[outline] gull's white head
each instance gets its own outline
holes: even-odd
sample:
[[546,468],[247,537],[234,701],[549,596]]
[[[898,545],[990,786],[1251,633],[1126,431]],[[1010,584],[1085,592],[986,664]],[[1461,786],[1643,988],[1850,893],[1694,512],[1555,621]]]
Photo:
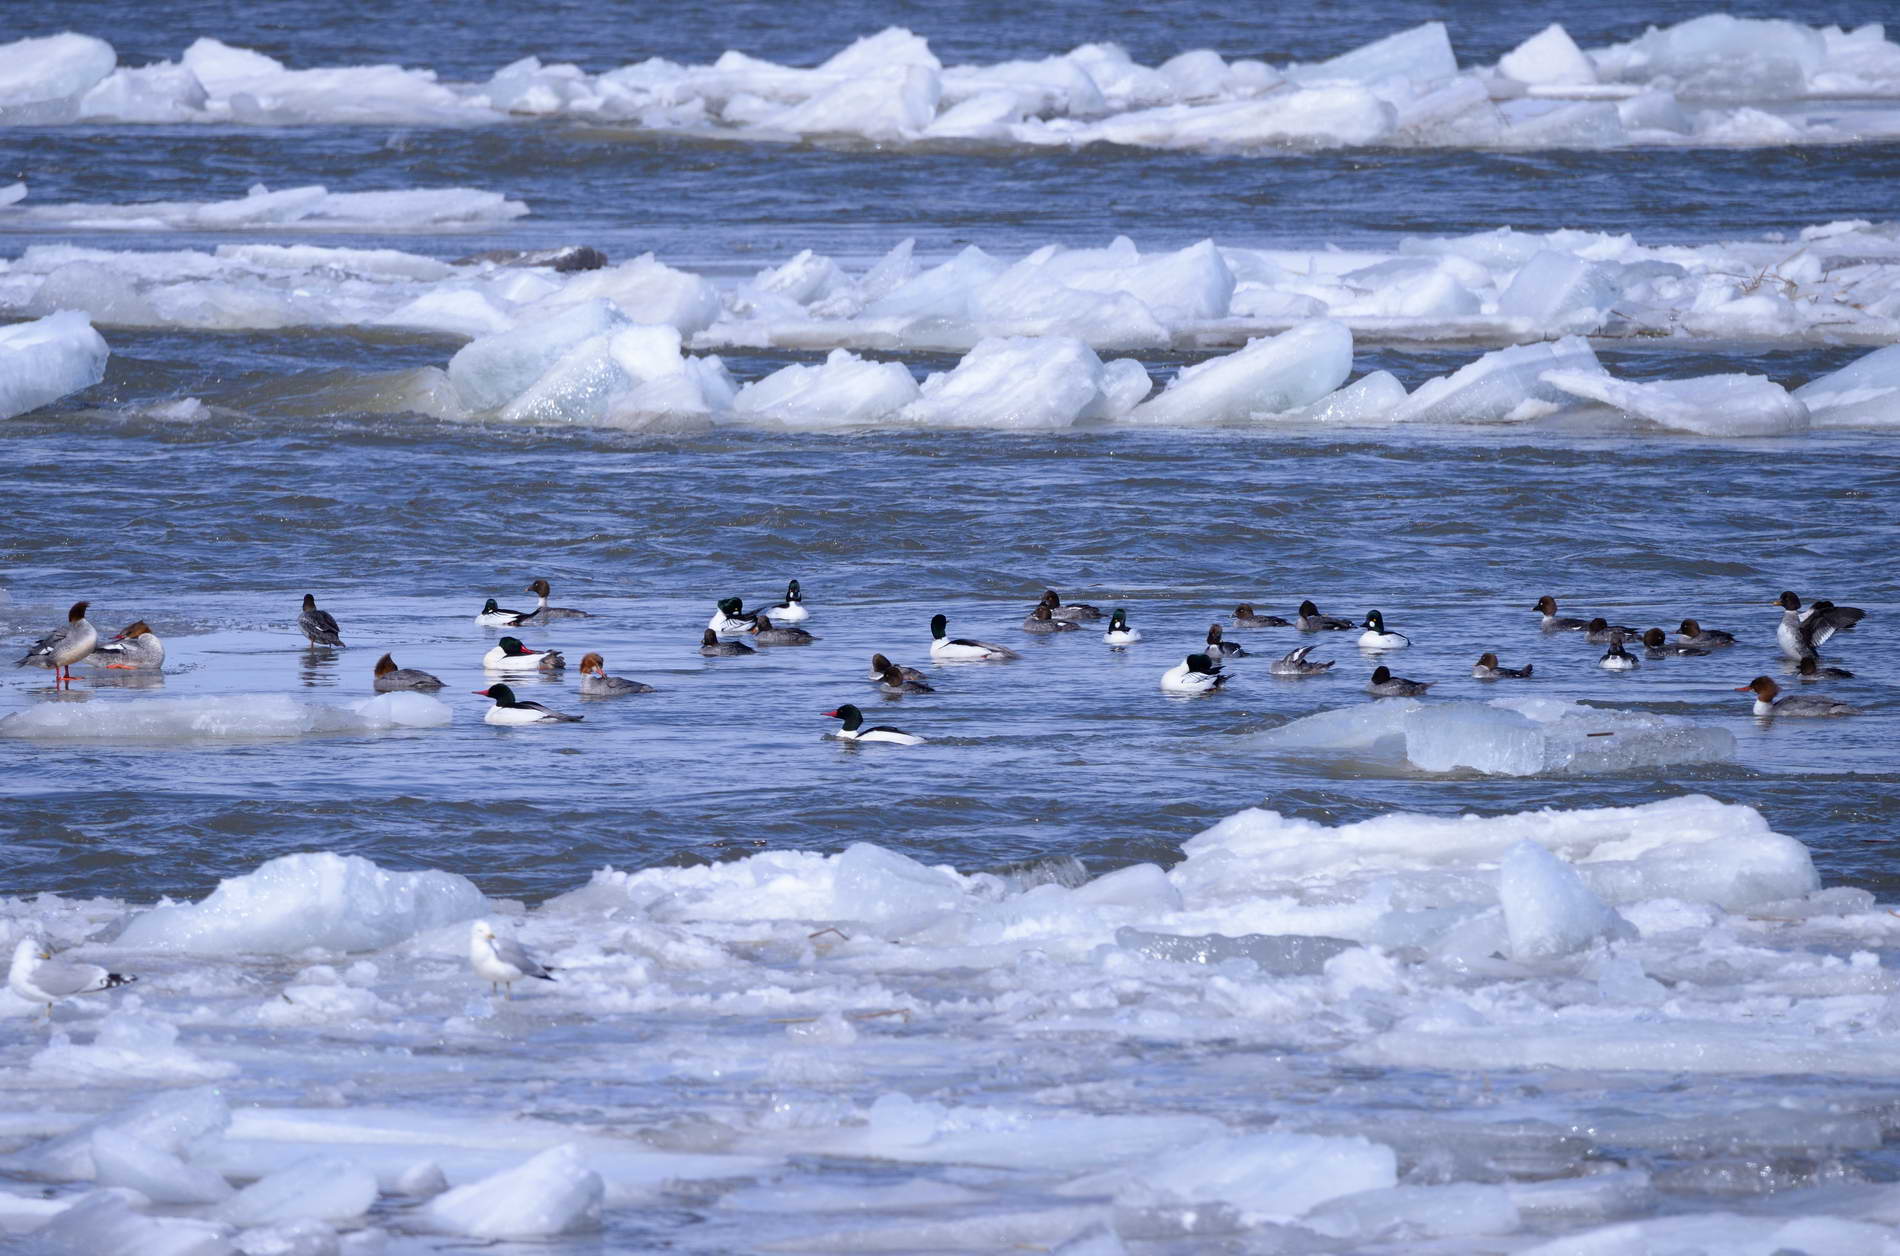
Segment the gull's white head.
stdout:
[[471,933],[471,940],[475,942],[491,941],[495,939],[496,934],[491,924],[485,920],[477,920],[473,922]]

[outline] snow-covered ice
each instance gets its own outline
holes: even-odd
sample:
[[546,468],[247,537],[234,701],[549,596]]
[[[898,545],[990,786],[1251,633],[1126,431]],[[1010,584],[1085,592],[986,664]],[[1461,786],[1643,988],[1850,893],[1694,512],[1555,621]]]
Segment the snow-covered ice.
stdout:
[[0,328],[0,420],[42,407],[103,380],[109,350],[106,341],[92,326],[86,314],[68,309],[27,323]]

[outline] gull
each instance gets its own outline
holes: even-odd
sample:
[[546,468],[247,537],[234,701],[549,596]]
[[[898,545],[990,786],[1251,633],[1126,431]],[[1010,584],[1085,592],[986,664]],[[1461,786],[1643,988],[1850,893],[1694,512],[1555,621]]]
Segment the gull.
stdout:
[[487,920],[477,920],[472,924],[469,948],[470,963],[477,976],[490,981],[492,989],[498,990],[507,986],[506,997],[511,998],[512,982],[525,977],[553,981],[552,971],[541,964],[516,940],[499,936]]
[[49,1017],[56,1002],[76,995],[103,991],[135,981],[136,977],[111,972],[97,965],[53,960],[50,950],[35,938],[27,937],[16,945],[7,985],[16,994],[30,1002],[44,1004]]

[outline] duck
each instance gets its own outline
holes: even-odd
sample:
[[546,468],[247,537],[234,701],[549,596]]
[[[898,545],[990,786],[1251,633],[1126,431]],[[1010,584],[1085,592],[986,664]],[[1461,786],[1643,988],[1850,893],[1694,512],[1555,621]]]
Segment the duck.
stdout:
[[699,650],[700,654],[707,657],[731,657],[756,653],[753,648],[741,642],[722,640],[712,628],[704,630]]
[[1242,603],[1235,607],[1232,618],[1232,626],[1238,628],[1259,628],[1291,626],[1290,621],[1274,615],[1257,614],[1252,604]]
[[875,682],[881,692],[894,695],[934,693],[934,688],[921,680],[908,678],[902,671],[893,666],[882,672]]
[[1703,628],[1695,619],[1684,619],[1679,626],[1677,637],[1678,643],[1712,649],[1731,646],[1736,642],[1733,633],[1720,630]]
[[907,680],[921,683],[925,681],[925,675],[919,670],[909,666],[896,664],[880,653],[875,653],[871,656],[869,678],[874,682],[880,681],[888,670],[896,670]]
[[111,669],[142,670],[161,670],[165,659],[165,647],[145,621],[139,620],[129,625],[104,643],[100,644],[86,657],[85,662]]
[[707,624],[709,628],[723,636],[735,636],[751,631],[756,619],[756,614],[744,612],[742,599],[738,597],[728,597],[719,600],[716,605],[717,609]]
[[537,578],[524,590],[537,594],[537,604],[535,609],[519,616],[517,625],[543,625],[557,620],[593,617],[590,613],[576,609],[550,606],[547,601],[551,591],[549,583],[545,578]]
[[1419,682],[1393,675],[1388,668],[1382,665],[1375,669],[1366,688],[1367,692],[1377,697],[1409,697],[1424,695],[1436,682]]
[[1672,656],[1681,657],[1699,657],[1708,655],[1710,650],[1702,646],[1668,642],[1661,627],[1652,627],[1643,632],[1641,639],[1646,648],[1646,655],[1653,660]]
[[1754,693],[1753,713],[1757,716],[1827,717],[1857,714],[1857,709],[1841,701],[1816,696],[1802,695],[1776,696],[1781,692],[1778,685],[1771,677],[1759,676],[1747,685],[1736,687],[1735,692]]
[[803,603],[800,582],[796,579],[791,579],[788,584],[784,602],[768,609],[767,613],[773,620],[783,622],[801,622],[810,618],[810,613]]
[[1283,656],[1269,663],[1268,670],[1270,674],[1278,676],[1308,676],[1324,674],[1334,666],[1334,661],[1315,662],[1308,659],[1308,655],[1317,646],[1310,644],[1297,647]]
[[1050,611],[1051,617],[1059,621],[1070,622],[1093,621],[1103,618],[1100,609],[1090,604],[1074,603],[1064,604],[1055,590],[1046,588],[1038,604]]
[[1212,692],[1220,687],[1227,678],[1220,670],[1219,663],[1203,652],[1187,656],[1182,662],[1162,673],[1159,684],[1164,691],[1191,694]]
[[520,626],[523,621],[524,612],[499,607],[497,599],[491,597],[487,599],[482,610],[475,617],[476,624],[491,627],[509,627]]
[[442,689],[445,683],[430,673],[414,669],[399,668],[390,653],[386,653],[378,659],[374,669],[373,689],[377,692],[414,691],[431,692]]
[[1532,609],[1540,613],[1542,630],[1546,632],[1565,631],[1578,631],[1586,628],[1588,621],[1578,618],[1557,615],[1558,605],[1554,597],[1546,594],[1540,598]]
[[789,626],[775,626],[767,614],[760,612],[754,616],[751,634],[758,644],[778,646],[810,645],[818,639],[806,629]]
[[1108,646],[1117,648],[1131,645],[1141,639],[1141,633],[1128,626],[1125,609],[1117,608],[1112,611],[1108,627],[1102,639]]
[[506,636],[483,655],[483,665],[486,670],[519,672],[560,670],[565,668],[564,656],[557,650],[537,651],[528,649],[516,637]]
[[97,631],[85,617],[89,602],[81,601],[70,606],[66,624],[48,633],[32,645],[16,665],[49,668],[55,670],[56,687],[62,680],[69,684],[71,680],[70,665],[89,657],[98,642]]
[[542,964],[516,940],[499,936],[487,920],[475,920],[471,927],[469,949],[470,964],[477,977],[491,982],[491,992],[504,992],[504,998],[512,998],[512,983],[525,977],[554,982],[553,970]]
[[945,661],[1003,661],[1020,658],[1018,653],[1006,647],[969,639],[947,637],[947,616],[938,613],[931,620],[932,643],[930,649],[932,657]]
[[863,714],[859,708],[852,704],[846,704],[824,713],[826,717],[842,720],[840,728],[829,734],[844,741],[859,742],[877,742],[908,745],[924,744],[925,738],[888,726],[865,727]]
[[585,717],[557,712],[537,702],[517,700],[510,685],[498,683],[472,693],[491,698],[493,704],[484,715],[484,722],[497,725],[520,725],[563,722],[581,722]]
[[100,992],[135,982],[137,977],[113,972],[94,964],[56,960],[44,943],[34,937],[25,937],[16,944],[8,977],[8,989],[31,1004],[43,1004],[49,1017],[55,1003],[77,995]]
[[1217,659],[1235,658],[1247,656],[1248,652],[1238,644],[1223,640],[1223,628],[1218,622],[1210,625],[1205,641],[1205,653]]
[[1382,614],[1378,609],[1369,612],[1361,627],[1365,629],[1358,640],[1359,648],[1373,650],[1387,650],[1409,647],[1410,639],[1400,633],[1388,631],[1385,626]]
[[579,692],[582,696],[606,697],[655,692],[654,687],[634,680],[608,675],[604,670],[604,658],[599,652],[590,652],[583,656],[579,666],[580,674]]
[[1049,634],[1079,630],[1080,624],[1072,620],[1059,620],[1053,617],[1051,610],[1045,605],[1037,605],[1022,625],[1022,631],[1034,634]]
[[1314,602],[1307,600],[1300,604],[1296,626],[1301,632],[1338,631],[1349,630],[1360,626],[1348,620],[1321,614]]
[[339,625],[331,614],[318,608],[314,596],[306,592],[303,598],[301,611],[297,621],[299,630],[305,635],[312,646],[342,647],[345,643],[341,640]]
[[1639,630],[1623,625],[1611,625],[1602,617],[1594,617],[1587,623],[1585,630],[1586,640],[1594,644],[1608,644],[1613,637],[1620,636],[1627,639],[1637,639],[1641,636]]
[[1625,636],[1621,631],[1616,631],[1611,634],[1608,650],[1601,656],[1598,666],[1603,669],[1623,671],[1634,670],[1640,666],[1640,661],[1624,647]]
[[1857,608],[1835,606],[1830,602],[1818,602],[1804,613],[1800,598],[1791,591],[1785,591],[1773,602],[1784,610],[1777,631],[1777,643],[1784,655],[1795,660],[1818,655],[1818,648],[1838,632],[1849,630],[1863,618],[1865,612]]
[[1475,679],[1486,680],[1494,680],[1510,678],[1528,678],[1532,676],[1534,664],[1527,664],[1520,668],[1502,667],[1496,654],[1491,652],[1483,653],[1472,668],[1472,675]]
[[1816,657],[1809,657],[1800,660],[1797,666],[1797,672],[1803,681],[1809,682],[1821,679],[1854,679],[1854,673],[1840,667],[1821,665]]

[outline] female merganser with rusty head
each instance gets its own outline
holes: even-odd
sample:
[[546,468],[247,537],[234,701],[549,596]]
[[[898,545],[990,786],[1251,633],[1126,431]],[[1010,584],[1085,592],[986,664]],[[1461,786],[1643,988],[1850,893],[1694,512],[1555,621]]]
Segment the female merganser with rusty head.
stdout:
[[445,687],[440,679],[426,672],[414,669],[399,668],[390,653],[385,653],[375,664],[373,686],[377,692],[413,691],[432,692]]
[[704,631],[699,649],[700,654],[707,657],[730,657],[753,654],[753,648],[741,642],[721,640],[713,629],[709,628]]
[[1705,629],[1695,619],[1685,619],[1680,624],[1677,635],[1678,642],[1682,644],[1696,646],[1708,649],[1730,646],[1736,642],[1733,634],[1722,630]]
[[490,697],[494,703],[484,716],[484,723],[500,725],[521,725],[562,722],[579,722],[586,718],[555,711],[537,702],[517,700],[509,685],[497,683],[479,691],[473,691],[476,695]]
[[523,621],[524,613],[517,610],[499,607],[497,600],[490,597],[475,618],[477,624],[490,627],[508,627],[519,626]]
[[71,683],[70,665],[86,658],[91,654],[98,641],[96,630],[85,617],[89,602],[81,601],[70,606],[67,623],[47,634],[37,641],[18,662],[17,666],[36,666],[55,670],[56,687],[61,681]]
[[926,677],[920,670],[904,665],[897,665],[880,653],[874,653],[871,658],[868,678],[874,682],[880,681],[886,672],[895,669],[908,681],[924,682]]
[[1220,664],[1205,653],[1197,653],[1188,656],[1180,663],[1164,672],[1160,679],[1160,686],[1164,691],[1189,694],[1207,693],[1218,689],[1227,678],[1220,670]]
[[301,612],[298,619],[298,627],[313,646],[343,647],[338,623],[331,614],[318,608],[313,595],[306,593],[303,598]]
[[1393,675],[1387,667],[1381,666],[1374,670],[1367,686],[1367,692],[1377,697],[1406,696],[1422,696],[1437,682],[1418,682]]
[[1108,628],[1103,637],[1105,643],[1111,647],[1124,647],[1141,640],[1141,633],[1128,626],[1125,610],[1117,607],[1111,614]]
[[1804,613],[1798,595],[1785,590],[1775,602],[1784,612],[1777,629],[1777,643],[1786,657],[1797,660],[1818,655],[1818,648],[1838,632],[1852,629],[1864,616],[1864,611],[1858,608],[1834,606],[1831,602],[1818,601]]
[[788,584],[784,603],[768,609],[767,613],[773,620],[785,622],[801,622],[809,618],[810,613],[803,603],[799,581],[793,578]]
[[1336,631],[1346,631],[1360,626],[1349,620],[1321,614],[1313,601],[1307,600],[1300,604],[1296,626],[1301,632]]
[[862,711],[854,704],[845,704],[833,710],[824,713],[827,717],[842,720],[841,727],[829,734],[842,740],[857,742],[878,742],[907,745],[924,744],[925,738],[888,726],[865,726]]
[[537,604],[536,609],[521,616],[519,622],[523,625],[542,625],[557,620],[592,617],[589,613],[576,609],[550,606],[547,601],[551,591],[549,583],[545,578],[537,578],[524,590],[537,594]]
[[1598,664],[1600,668],[1611,670],[1634,670],[1640,666],[1640,661],[1624,647],[1625,635],[1620,631],[1612,631],[1608,649],[1601,657]]
[[1098,620],[1102,618],[1102,612],[1094,605],[1074,603],[1063,603],[1055,590],[1046,588],[1039,601],[1038,605],[1049,610],[1051,617],[1059,621],[1074,622]]
[[945,661],[1004,661],[1019,658],[1019,653],[1006,647],[969,639],[947,637],[947,616],[938,613],[931,620],[932,643],[930,649],[933,658]]
[[1059,620],[1053,617],[1051,610],[1045,605],[1038,605],[1025,620],[1022,625],[1022,631],[1034,634],[1049,634],[1079,630],[1080,624],[1072,620]]
[[143,670],[161,670],[165,657],[165,646],[142,619],[129,625],[107,642],[98,645],[85,661],[90,664],[101,665],[110,669]]
[[715,613],[708,622],[708,628],[722,636],[736,636],[752,631],[757,617],[755,613],[744,612],[742,599],[738,597],[729,597],[718,600]]
[[1409,647],[1409,638],[1397,632],[1391,632],[1386,629],[1382,614],[1378,609],[1370,610],[1362,626],[1365,630],[1358,639],[1359,648],[1371,650],[1388,650]]
[[564,669],[566,663],[560,651],[537,651],[528,649],[516,638],[509,636],[501,638],[498,644],[484,654],[483,667],[489,670],[513,672],[549,671]]
[[1498,657],[1494,652],[1483,653],[1472,669],[1473,678],[1484,680],[1493,680],[1509,678],[1528,678],[1532,675],[1534,665],[1528,664],[1521,668],[1511,668],[1500,665]]
[[1532,609],[1539,612],[1542,616],[1541,627],[1545,632],[1584,630],[1588,621],[1579,618],[1558,616],[1558,604],[1553,596],[1543,595]]
[[1711,650],[1702,646],[1668,642],[1662,629],[1658,627],[1653,627],[1644,631],[1641,639],[1646,648],[1646,655],[1653,660],[1672,656],[1685,657],[1707,656]]
[[1836,700],[1816,696],[1792,695],[1778,698],[1779,686],[1771,677],[1759,676],[1747,685],[1735,688],[1735,692],[1754,693],[1753,713],[1757,716],[1827,717],[1857,714],[1856,708]]
[[634,680],[609,675],[604,672],[604,657],[599,652],[590,652],[582,658],[579,667],[581,675],[579,691],[582,696],[604,697],[655,692],[654,687]]
[[1268,664],[1269,674],[1280,676],[1308,676],[1324,674],[1334,666],[1334,661],[1317,662],[1309,661],[1308,656],[1316,646],[1311,644],[1298,647]]
[[1257,614],[1253,605],[1244,603],[1236,606],[1232,618],[1232,626],[1238,628],[1258,628],[1291,626],[1290,621],[1277,616]]

